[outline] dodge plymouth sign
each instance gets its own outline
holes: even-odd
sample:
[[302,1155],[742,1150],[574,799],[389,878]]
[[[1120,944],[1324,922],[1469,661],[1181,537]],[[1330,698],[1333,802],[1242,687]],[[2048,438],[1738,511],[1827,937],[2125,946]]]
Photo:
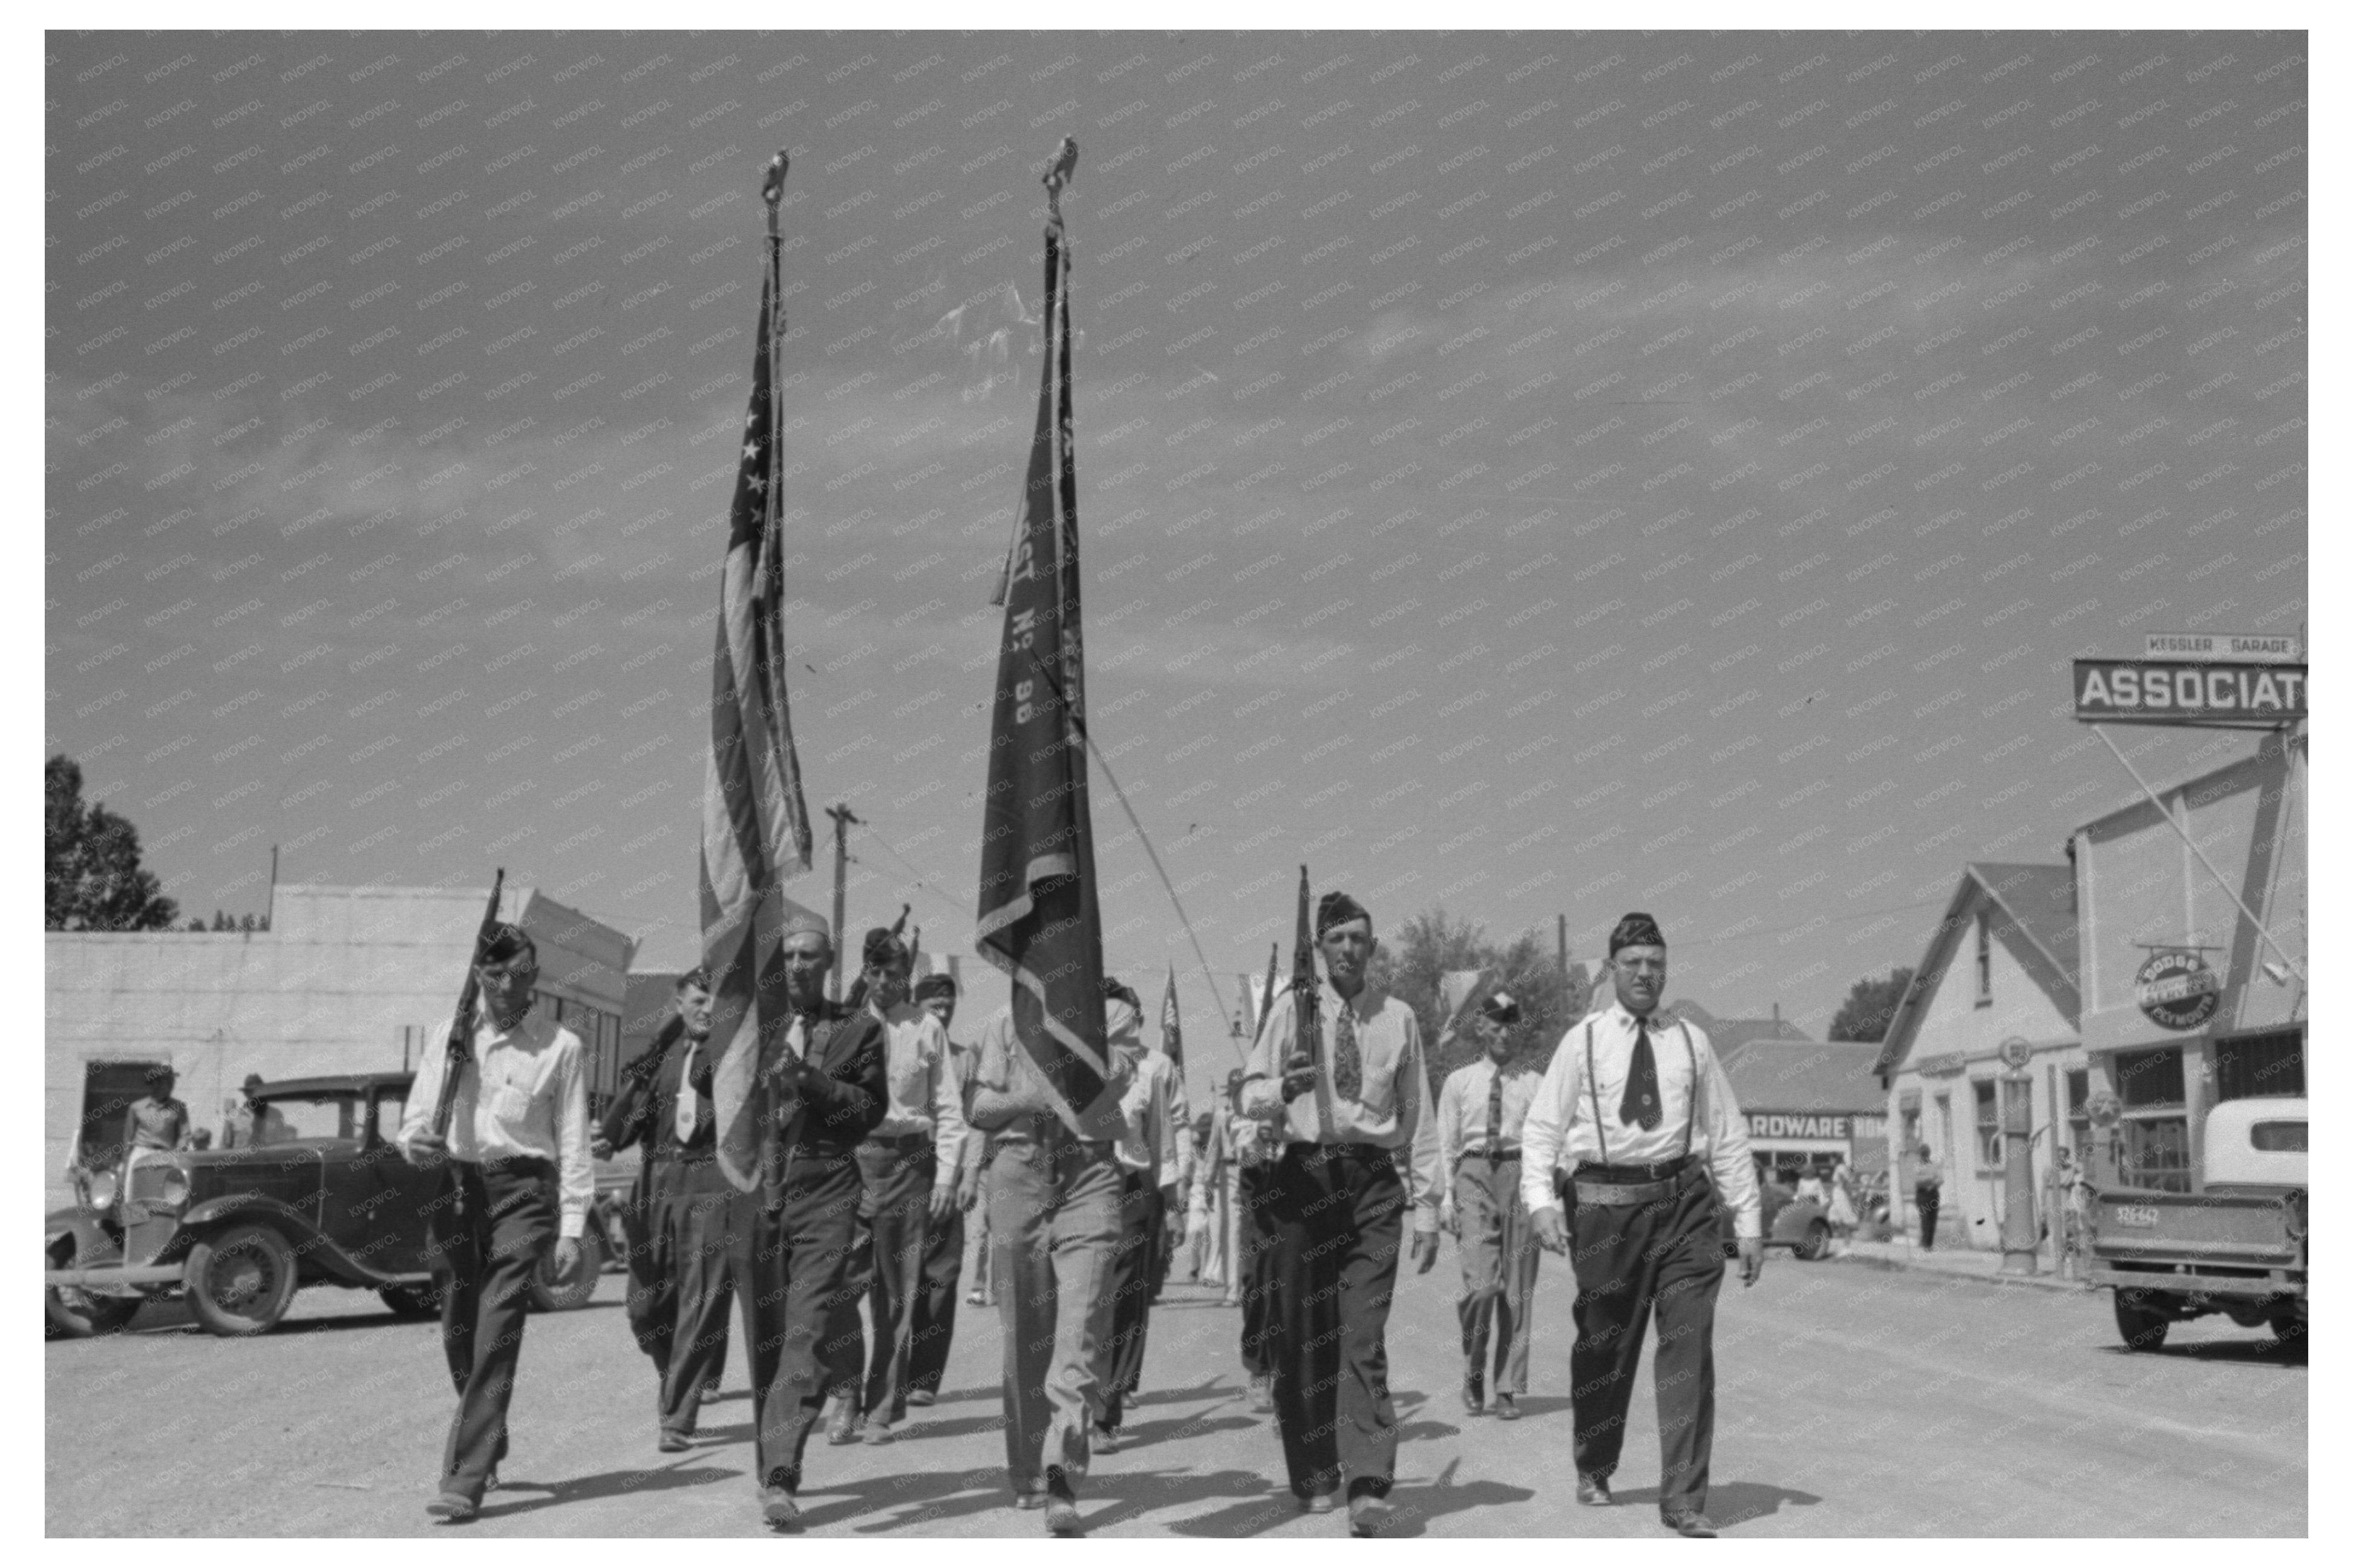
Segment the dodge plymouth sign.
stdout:
[[2307,667],[2302,664],[2263,665],[2221,661],[2081,658],[2074,660],[2073,692],[2076,720],[2092,722],[2269,726],[2308,718]]

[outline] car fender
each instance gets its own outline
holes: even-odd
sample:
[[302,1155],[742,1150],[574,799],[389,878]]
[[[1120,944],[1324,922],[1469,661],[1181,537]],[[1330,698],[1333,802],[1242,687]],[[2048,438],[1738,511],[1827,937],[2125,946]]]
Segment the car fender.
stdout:
[[[45,1252],[54,1264],[69,1255],[77,1267],[100,1266],[120,1260],[121,1254],[120,1241],[91,1215],[73,1210],[61,1210],[47,1216],[45,1226]],[[69,1250],[60,1245],[70,1240]]]
[[181,1218],[179,1232],[159,1258],[159,1262],[178,1259],[206,1233],[216,1232],[237,1224],[265,1223],[279,1230],[294,1252],[302,1273],[322,1275],[349,1283],[372,1287],[399,1282],[409,1277],[386,1274],[358,1262],[317,1229],[304,1214],[280,1200],[257,1194],[231,1194],[194,1205]]

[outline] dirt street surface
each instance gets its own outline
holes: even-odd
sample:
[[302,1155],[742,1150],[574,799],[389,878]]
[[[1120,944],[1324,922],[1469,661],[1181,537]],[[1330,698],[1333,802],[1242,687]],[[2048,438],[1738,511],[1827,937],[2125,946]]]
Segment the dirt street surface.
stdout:
[[[1752,1291],[1728,1279],[1716,1321],[1717,1415],[1710,1510],[1728,1536],[2289,1535],[2307,1532],[2307,1375],[2265,1336],[2214,1318],[2179,1326],[2156,1354],[2121,1349],[2105,1295],[2018,1289],[1843,1262],[1803,1264],[1777,1254]],[[47,1345],[46,1527],[49,1535],[748,1535],[760,1533],[751,1474],[750,1409],[740,1342],[694,1451],[657,1454],[651,1370],[627,1336],[620,1276],[607,1275],[587,1308],[530,1321],[502,1483],[472,1524],[439,1527],[424,1515],[453,1402],[432,1324],[396,1323],[368,1294],[310,1289],[280,1331],[248,1342],[212,1339],[174,1309],[148,1308],[128,1335]],[[1571,1496],[1568,1271],[1546,1258],[1535,1309],[1532,1385],[1516,1425],[1463,1414],[1454,1300],[1459,1280],[1451,1244],[1429,1277],[1401,1279],[1388,1343],[1402,1437],[1394,1500],[1401,1535],[1663,1536],[1655,1510],[1658,1454],[1647,1352],[1613,1510],[1578,1509]],[[1092,1535],[1343,1537],[1345,1515],[1302,1516],[1283,1486],[1272,1417],[1250,1415],[1237,1354],[1239,1312],[1175,1281],[1152,1319],[1143,1391],[1120,1452],[1097,1458],[1081,1498]],[[1003,1474],[997,1312],[965,1307],[943,1396],[888,1446],[810,1447],[802,1501],[812,1535],[1037,1536],[1042,1515],[1011,1510]]]

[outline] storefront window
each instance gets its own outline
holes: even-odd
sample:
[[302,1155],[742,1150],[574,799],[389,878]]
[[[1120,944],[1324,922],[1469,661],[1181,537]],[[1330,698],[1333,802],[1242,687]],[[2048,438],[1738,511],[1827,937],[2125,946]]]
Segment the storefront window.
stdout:
[[2303,1029],[2292,1029],[2218,1040],[2214,1047],[2216,1101],[2261,1097],[2300,1097],[2306,1094]]
[[1998,1085],[1990,1080],[1978,1080],[1971,1085],[1975,1093],[1977,1160],[1980,1170],[1998,1170],[2004,1163],[1998,1100]]
[[2135,1118],[2122,1122],[2123,1144],[2120,1173],[2124,1185],[2185,1194],[2190,1191],[2189,1148],[2186,1116]]
[[2185,1105],[2185,1095],[2181,1048],[2176,1046],[2152,1049],[2120,1052],[2114,1058],[2113,1071],[2119,1100],[2126,1110]]

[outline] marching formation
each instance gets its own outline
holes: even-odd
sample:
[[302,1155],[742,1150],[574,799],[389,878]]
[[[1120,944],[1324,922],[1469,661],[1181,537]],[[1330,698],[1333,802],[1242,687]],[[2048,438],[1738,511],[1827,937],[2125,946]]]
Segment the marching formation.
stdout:
[[474,1517],[503,1457],[531,1276],[551,1247],[559,1276],[577,1268],[591,1159],[638,1146],[641,1173],[628,1207],[628,1323],[655,1371],[655,1451],[683,1452],[726,1362],[733,1308],[752,1378],[759,1516],[771,1530],[797,1528],[808,1438],[823,1424],[830,1443],[892,1441],[909,1406],[934,1403],[951,1352],[966,1216],[986,1194],[984,1271],[1002,1320],[1006,1477],[1012,1507],[1041,1510],[1052,1534],[1078,1533],[1080,1492],[1093,1458],[1117,1450],[1124,1403],[1140,1385],[1170,1220],[1188,1187],[1204,1284],[1225,1285],[1253,1410],[1273,1415],[1289,1488],[1304,1513],[1346,1510],[1352,1534],[1376,1536],[1389,1519],[1399,1436],[1387,1379],[1386,1324],[1402,1257],[1427,1273],[1451,1233],[1460,1252],[1463,1408],[1512,1421],[1529,1383],[1539,1252],[1574,1253],[1573,1457],[1577,1500],[1607,1507],[1643,1342],[1656,1315],[1662,1522],[1686,1536],[1714,1533],[1705,1508],[1714,1416],[1713,1315],[1725,1272],[1718,1210],[1731,1214],[1745,1284],[1760,1272],[1759,1193],[1739,1112],[1704,1032],[1653,1015],[1665,983],[1666,942],[1651,916],[1629,914],[1609,936],[1612,997],[1569,1030],[1541,1070],[1520,1059],[1519,1005],[1501,991],[1479,1003],[1472,1026],[1486,1053],[1430,1094],[1426,1049],[1413,1009],[1367,981],[1373,917],[1347,893],[1327,892],[1315,905],[1311,963],[1274,998],[1195,1165],[1176,1062],[1143,1044],[1140,1000],[1115,978],[1103,982],[1108,1093],[1075,1115],[999,1011],[969,1051],[948,1044],[956,983],[942,974],[909,985],[912,953],[889,929],[866,933],[860,1000],[826,999],[833,936],[819,916],[795,914],[783,931],[787,1023],[759,1072],[754,1190],[740,1191],[723,1170],[707,974],[680,977],[669,1020],[597,1125],[589,1126],[579,1038],[533,1005],[536,953],[519,927],[492,923],[479,945],[480,1006],[445,1133],[431,1126],[445,1052],[429,1050],[401,1133],[406,1157],[451,1173],[433,1235],[445,1350],[458,1399],[430,1514],[455,1522]]

